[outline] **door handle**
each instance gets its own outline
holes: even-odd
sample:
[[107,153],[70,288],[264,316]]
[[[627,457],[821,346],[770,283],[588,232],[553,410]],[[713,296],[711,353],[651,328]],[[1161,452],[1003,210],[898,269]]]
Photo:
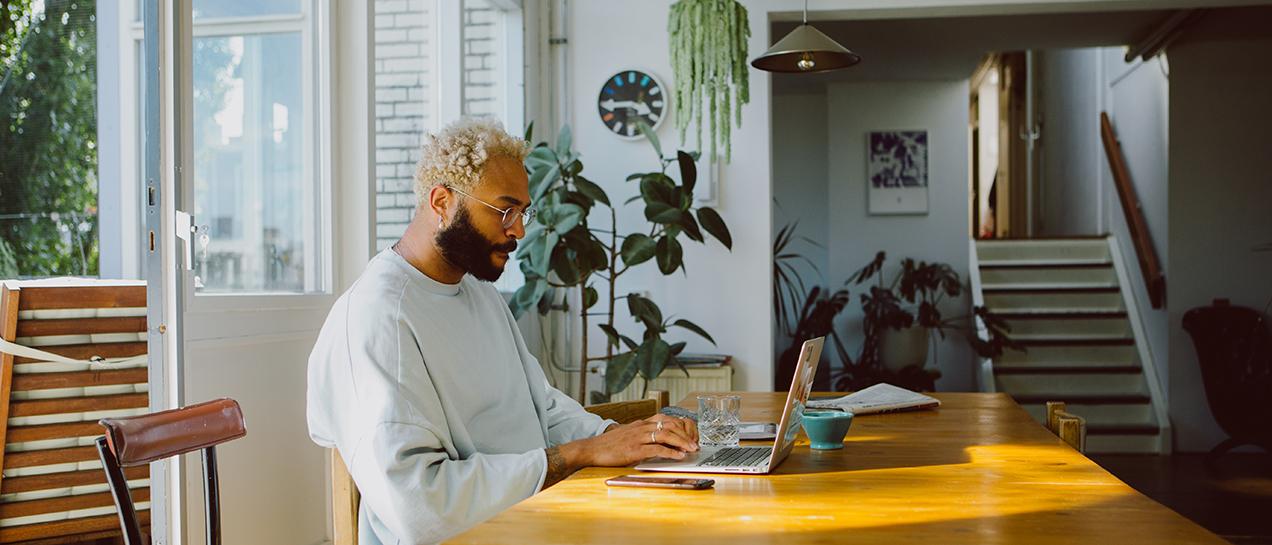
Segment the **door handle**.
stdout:
[[194,262],[193,257],[193,236],[197,229],[195,225],[193,216],[181,210],[175,210],[175,227],[174,232],[177,238],[182,241],[184,258],[184,267],[186,271],[192,271]]

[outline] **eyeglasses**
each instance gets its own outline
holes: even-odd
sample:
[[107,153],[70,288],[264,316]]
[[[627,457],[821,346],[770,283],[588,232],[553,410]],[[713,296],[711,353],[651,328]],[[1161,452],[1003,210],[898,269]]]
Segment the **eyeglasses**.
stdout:
[[456,188],[448,186],[445,186],[449,189],[474,200],[501,214],[502,216],[502,227],[505,229],[510,229],[520,220],[524,226],[532,223],[537,213],[537,209],[528,206],[523,209],[519,209],[515,207],[510,207],[503,209]]

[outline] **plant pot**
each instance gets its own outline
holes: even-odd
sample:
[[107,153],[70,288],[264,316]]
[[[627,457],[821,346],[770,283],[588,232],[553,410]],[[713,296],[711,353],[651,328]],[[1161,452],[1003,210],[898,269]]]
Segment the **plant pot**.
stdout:
[[926,364],[929,348],[929,328],[920,326],[912,326],[901,330],[887,329],[883,332],[880,347],[880,362],[885,369],[895,374],[907,367],[914,366],[921,368]]

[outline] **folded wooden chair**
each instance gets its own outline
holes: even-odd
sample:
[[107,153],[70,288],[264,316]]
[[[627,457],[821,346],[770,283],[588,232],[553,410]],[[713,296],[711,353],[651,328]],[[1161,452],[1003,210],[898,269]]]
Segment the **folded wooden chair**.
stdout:
[[[101,430],[98,419],[146,413],[148,405],[148,375],[144,356],[146,352],[146,288],[143,282],[59,279],[0,283],[0,339],[72,360],[64,361],[0,354],[0,461],[0,543],[25,542],[84,542],[120,536],[112,499],[93,445]],[[139,523],[148,524],[149,469],[139,465],[124,472],[141,512]]]

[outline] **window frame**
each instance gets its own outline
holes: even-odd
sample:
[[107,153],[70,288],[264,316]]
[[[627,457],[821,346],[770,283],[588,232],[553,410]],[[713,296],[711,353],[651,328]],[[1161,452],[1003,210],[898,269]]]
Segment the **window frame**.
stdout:
[[[236,292],[204,292],[195,290],[193,280],[184,287],[191,302],[188,313],[195,315],[202,311],[219,312],[238,308],[245,297],[263,298],[261,302],[273,308],[298,308],[321,307],[329,304],[339,283],[336,277],[336,242],[333,227],[335,217],[332,140],[334,78],[332,45],[333,25],[330,14],[334,0],[299,0],[299,13],[246,16],[197,18],[190,23],[190,40],[211,37],[246,37],[294,32],[301,34],[301,49],[305,83],[302,87],[303,119],[313,123],[305,132],[302,179],[307,180],[302,222],[305,226],[303,244],[306,252],[313,249],[317,255],[306,257],[304,291],[290,292],[260,290]],[[143,24],[132,2],[120,2],[121,16],[131,47],[120,55],[121,78],[119,84],[121,91],[137,90],[144,35]],[[141,101],[121,100],[121,140],[141,148]],[[184,185],[178,209],[193,210],[193,185],[187,172],[177,182]],[[140,160],[135,165],[126,161],[121,169],[123,181],[141,179]],[[177,90],[186,120],[192,119],[191,88]],[[187,77],[191,69],[191,51],[186,51]],[[296,297],[318,297],[310,303],[296,301]],[[190,157],[192,143],[185,142],[186,151],[179,151]],[[181,2],[183,8],[192,10],[192,2]],[[195,217],[195,225],[202,225],[200,218]],[[186,20],[191,22],[192,16],[187,11]]]

